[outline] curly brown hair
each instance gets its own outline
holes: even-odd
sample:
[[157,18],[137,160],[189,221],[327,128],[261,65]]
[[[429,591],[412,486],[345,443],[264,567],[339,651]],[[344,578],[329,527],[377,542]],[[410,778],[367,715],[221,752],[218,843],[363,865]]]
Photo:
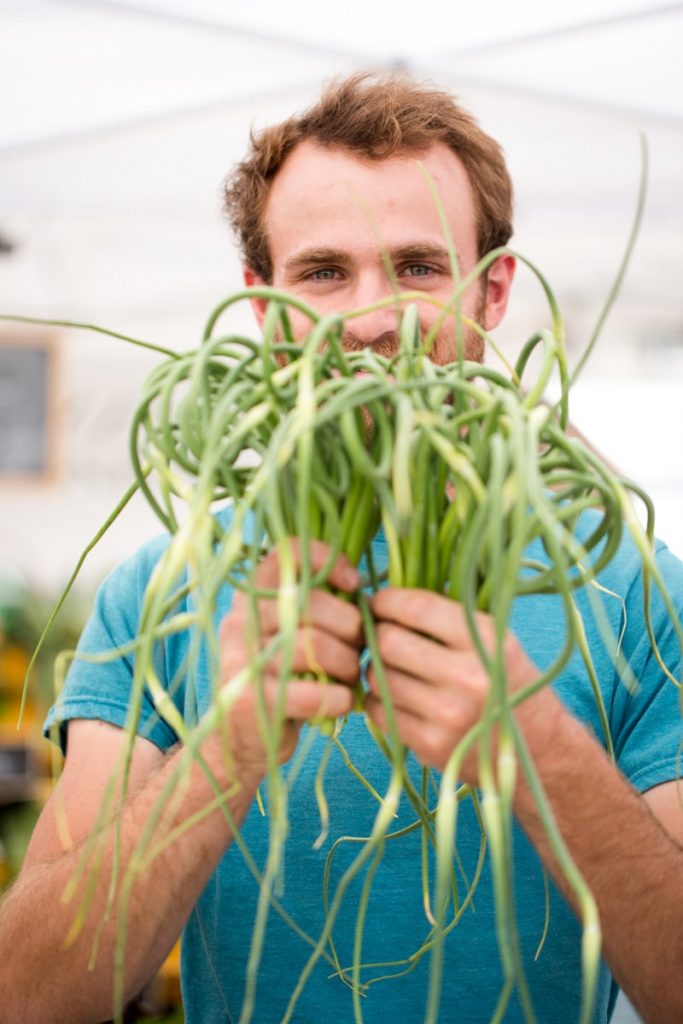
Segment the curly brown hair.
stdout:
[[341,149],[365,159],[381,160],[406,151],[422,155],[435,143],[445,143],[462,161],[473,188],[477,213],[478,256],[507,243],[512,233],[512,185],[501,147],[479,127],[475,119],[458,105],[453,96],[401,73],[378,74],[361,72],[329,84],[313,107],[276,125],[250,134],[250,149],[245,159],[235,166],[224,182],[224,207],[239,244],[245,264],[268,283],[272,278],[272,264],[263,217],[271,183],[296,144],[310,139],[322,146]]

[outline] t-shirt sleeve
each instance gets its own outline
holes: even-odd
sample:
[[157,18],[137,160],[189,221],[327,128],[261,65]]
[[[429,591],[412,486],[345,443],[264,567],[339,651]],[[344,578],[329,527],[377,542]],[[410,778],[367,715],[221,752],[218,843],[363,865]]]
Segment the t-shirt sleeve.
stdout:
[[[79,641],[76,654],[70,665],[63,685],[48,713],[44,726],[44,734],[57,740],[64,752],[66,745],[66,723],[73,719],[95,719],[123,727],[130,721],[132,707],[135,653],[132,643],[137,635],[141,607],[145,589],[154,568],[168,543],[168,537],[160,537],[149,543],[115,569],[104,581],[97,592],[93,610]],[[148,690],[144,688],[140,695],[138,733],[154,742],[163,751],[178,742],[177,734],[158,714]],[[154,652],[159,661],[158,672],[163,677],[164,672],[163,647]]]
[[[683,741],[682,691],[668,676],[659,661],[649,637],[645,622],[642,580],[638,577],[630,590],[626,604],[627,618],[623,653],[627,658],[638,684],[632,693],[622,683],[616,687],[611,717],[618,765],[635,788],[642,792],[662,783],[676,779],[681,775],[681,752]],[[683,620],[683,564],[663,545],[659,545],[657,560],[675,609],[674,618],[667,609],[657,588],[653,587],[651,606],[652,623],[659,653],[664,664],[674,678],[680,683],[682,675],[682,657],[679,636],[680,624]]]

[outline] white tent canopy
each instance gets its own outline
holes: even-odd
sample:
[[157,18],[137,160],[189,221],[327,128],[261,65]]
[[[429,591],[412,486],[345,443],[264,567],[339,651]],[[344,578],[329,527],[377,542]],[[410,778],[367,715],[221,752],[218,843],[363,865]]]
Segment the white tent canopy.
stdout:
[[465,87],[597,108],[649,122],[683,127],[683,85],[679,59],[683,28],[683,5],[644,0],[577,0],[569,7],[541,0],[475,5],[437,0],[429,6],[429,17],[419,17],[413,3],[346,0],[342,11],[305,0],[290,5],[268,0],[249,5],[203,0],[4,0],[0,7],[3,28],[2,95],[18,100],[3,111],[0,145],[3,154],[139,123],[154,117],[176,116],[316,85],[323,75],[353,67],[398,65]]

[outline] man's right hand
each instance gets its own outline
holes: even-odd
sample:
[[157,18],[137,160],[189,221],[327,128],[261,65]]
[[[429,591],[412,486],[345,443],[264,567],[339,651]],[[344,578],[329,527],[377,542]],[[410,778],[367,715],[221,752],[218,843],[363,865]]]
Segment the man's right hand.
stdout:
[[[290,677],[286,681],[284,696],[284,719],[277,758],[283,763],[293,755],[303,721],[348,714],[352,709],[354,701],[353,687],[359,680],[359,656],[364,643],[361,614],[355,606],[333,591],[350,594],[359,587],[359,572],[341,555],[328,576],[329,590],[317,589],[312,591],[305,618],[300,621],[294,638]],[[258,622],[250,621],[254,611],[244,593],[236,592],[231,610],[221,623],[222,677],[228,683],[281,632],[276,599],[260,599],[256,606]],[[259,714],[257,684],[251,681],[230,708],[224,730],[212,741],[223,744],[233,764],[235,777],[244,783],[259,782],[266,773],[267,757]],[[280,562],[277,549],[273,549],[257,567],[254,582],[259,590],[275,592],[280,584]],[[280,688],[281,656],[276,654],[263,669],[263,695],[266,712],[272,715]],[[314,572],[322,569],[330,555],[330,547],[315,540],[311,545],[311,564]],[[300,563],[298,542],[292,538],[291,543],[297,567]],[[259,636],[258,646],[248,638]],[[308,673],[318,678],[301,678]]]

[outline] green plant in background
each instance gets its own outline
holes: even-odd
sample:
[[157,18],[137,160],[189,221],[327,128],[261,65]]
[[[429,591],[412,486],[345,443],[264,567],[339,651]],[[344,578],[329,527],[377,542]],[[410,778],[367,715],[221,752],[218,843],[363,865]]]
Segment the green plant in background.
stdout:
[[[38,653],[32,663],[30,676],[31,696],[42,713],[48,708],[54,697],[54,662],[59,652],[72,647],[77,640],[86,620],[90,599],[86,594],[72,595],[61,614],[52,618],[52,628],[45,634],[45,622],[51,618],[56,603],[53,595],[7,579],[0,577],[0,694],[9,700],[10,694],[23,689],[29,657],[39,648]],[[16,717],[10,724],[16,727]]]
[[18,873],[40,809],[40,782],[43,772],[50,773],[39,752],[40,726],[54,697],[54,662],[60,651],[74,647],[86,619],[86,607],[82,597],[71,599],[56,620],[33,664],[30,676],[30,697],[23,717],[21,713],[25,680],[32,652],[36,649],[55,601],[54,596],[33,590],[16,582],[0,579],[0,745],[8,754],[26,758],[24,774],[20,780],[6,774],[2,782],[10,784],[10,792],[0,785],[0,863],[4,864],[4,876],[0,883],[9,881]]
[[184,1024],[184,1016],[182,1007],[179,1007],[168,1015],[162,1016],[136,1018],[142,1024],[143,1020],[147,1024]]
[[[105,527],[139,488],[172,537],[146,590],[137,637],[130,646],[89,657],[100,662],[135,653],[126,753],[103,801],[102,820],[110,816],[123,796],[144,693],[151,694],[157,713],[180,737],[186,751],[173,784],[180,785],[193,760],[209,775],[198,750],[247,685],[260,695],[262,732],[268,755],[269,855],[262,871],[253,862],[212,777],[217,802],[222,808],[260,888],[241,1021],[250,1020],[267,916],[283,910],[275,895],[288,828],[288,792],[311,743],[302,742],[289,775],[279,763],[285,685],[291,675],[294,635],[315,588],[324,586],[339,552],[363,567],[371,591],[383,584],[372,562],[371,542],[380,524],[388,544],[390,585],[421,587],[451,596],[463,605],[472,638],[492,684],[484,716],[454,750],[440,780],[425,768],[419,787],[408,774],[365,594],[357,595],[389,727],[372,733],[391,766],[390,786],[377,799],[377,816],[370,836],[344,838],[358,844],[358,854],[331,891],[329,869],[340,839],[328,853],[324,886],[325,924],[319,936],[306,936],[312,951],[282,1021],[295,1019],[297,999],[315,963],[323,957],[353,990],[356,1021],[362,1021],[361,994],[374,981],[411,970],[427,953],[432,958],[427,1022],[438,1019],[444,939],[473,897],[478,871],[464,897],[457,890],[457,810],[461,800],[472,799],[482,832],[480,866],[487,848],[493,874],[500,953],[505,979],[495,1018],[499,1021],[516,990],[527,1021],[534,1018],[518,945],[512,889],[512,800],[518,772],[526,778],[555,857],[577,898],[584,926],[582,1024],[591,1020],[600,950],[600,928],[594,901],[557,830],[513,712],[530,694],[553,681],[576,649],[585,662],[610,750],[609,729],[575,597],[584,588],[604,640],[626,685],[633,682],[602,607],[598,575],[614,555],[625,532],[630,534],[642,560],[648,634],[663,671],[678,685],[659,655],[648,612],[652,586],[659,590],[681,645],[683,633],[653,557],[653,506],[641,489],[612,472],[590,449],[567,432],[570,383],[560,313],[550,288],[537,271],[550,305],[552,327],[533,334],[507,374],[464,359],[463,331],[479,329],[460,315],[460,296],[502,251],[491,252],[457,287],[442,316],[455,317],[460,357],[443,367],[429,361],[432,337],[421,338],[414,301],[429,301],[423,293],[392,295],[385,301],[399,308],[400,348],[392,359],[342,348],[344,323],[363,312],[321,318],[297,299],[272,289],[251,289],[232,296],[213,312],[200,347],[184,354],[169,353],[148,378],[132,425],[131,452],[136,481]],[[368,964],[363,955],[364,917],[372,880],[386,844],[417,828],[423,833],[423,882],[427,936],[410,958],[393,964]],[[531,689],[511,693],[502,650],[514,600],[528,594],[555,594],[563,604],[565,647]],[[237,676],[221,679],[216,617],[221,588],[228,582],[248,594],[253,636],[258,636],[257,600],[277,596],[280,632]],[[190,630],[190,662],[207,655],[213,688],[211,705],[198,723],[185,722],[169,691],[156,675],[154,652],[165,637]],[[173,792],[169,787],[111,892],[120,925],[115,991],[122,1002],[127,897],[137,876],[161,850],[154,831]],[[270,300],[261,343],[217,332],[220,317],[230,305],[256,296]],[[351,882],[364,873],[357,919],[354,963],[341,965],[332,940],[333,926]],[[322,835],[328,820],[324,778],[329,750],[343,749],[344,721],[318,723],[329,739],[317,771]],[[254,572],[261,556],[275,546],[280,558],[280,585],[277,595],[258,590]],[[264,667],[276,653],[280,661],[279,701],[272,716],[265,710]],[[459,767],[476,743],[480,793],[458,783]],[[398,833],[390,830],[402,794],[414,809],[414,824]],[[311,541],[327,541],[332,552],[321,572],[312,568]],[[312,326],[304,341],[293,338],[290,310],[308,315]],[[493,647],[481,635],[476,612],[486,610],[495,622]],[[552,375],[559,382],[560,399],[550,407],[541,398]],[[79,875],[98,857],[96,838],[86,846]],[[642,528],[630,502],[633,495],[645,505],[647,524]],[[537,377],[527,381],[531,356],[541,359]],[[624,262],[607,304],[609,309],[623,274]],[[299,540],[298,563],[291,541]],[[348,767],[362,778],[362,765]],[[62,673],[72,653],[59,661]],[[87,895],[77,914],[87,913]]]

